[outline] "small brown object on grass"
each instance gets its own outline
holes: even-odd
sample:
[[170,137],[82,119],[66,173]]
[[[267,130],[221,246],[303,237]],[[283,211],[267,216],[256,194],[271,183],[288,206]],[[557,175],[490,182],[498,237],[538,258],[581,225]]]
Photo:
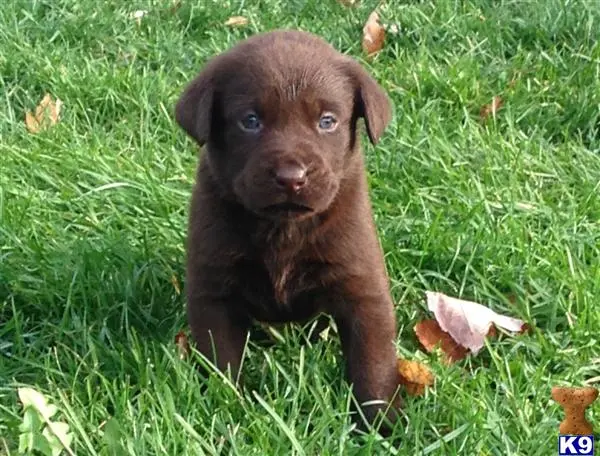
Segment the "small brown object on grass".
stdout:
[[428,367],[423,364],[416,361],[411,361],[403,359],[398,359],[398,371],[400,375],[400,383],[404,385],[408,394],[414,396],[419,396],[424,394],[425,386],[431,386],[434,382],[434,377]]
[[497,112],[500,110],[504,103],[503,99],[499,96],[494,96],[491,103],[483,106],[480,111],[480,117],[482,121],[486,121],[490,115],[495,117]]
[[34,113],[27,111],[25,115],[25,123],[28,131],[33,134],[36,134],[58,123],[60,116],[60,112],[62,105],[62,101],[59,99],[54,100],[50,94],[45,94],[45,95],[39,104],[35,109]]
[[180,360],[186,358],[189,354],[189,344],[187,336],[182,330],[176,334],[175,338],[175,342],[177,346],[179,356]]
[[379,22],[379,17],[378,12],[374,11],[369,15],[368,19],[363,28],[363,34],[362,47],[367,56],[371,56],[379,51],[383,48],[385,39],[385,30]]

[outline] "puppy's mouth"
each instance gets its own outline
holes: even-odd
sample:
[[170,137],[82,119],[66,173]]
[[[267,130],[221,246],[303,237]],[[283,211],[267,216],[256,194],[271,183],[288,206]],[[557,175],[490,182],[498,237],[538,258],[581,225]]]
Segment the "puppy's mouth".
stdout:
[[263,212],[270,215],[275,215],[300,216],[309,214],[313,212],[312,208],[301,204],[290,202],[285,202],[281,203],[275,204],[263,208]]

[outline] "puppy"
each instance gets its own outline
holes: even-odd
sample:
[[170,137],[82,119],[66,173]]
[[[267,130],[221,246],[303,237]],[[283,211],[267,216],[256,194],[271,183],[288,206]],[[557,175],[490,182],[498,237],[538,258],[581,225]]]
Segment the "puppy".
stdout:
[[201,157],[191,203],[188,233],[186,290],[188,318],[196,348],[223,370],[237,376],[248,331],[254,321],[273,323],[304,321],[319,312],[330,313],[337,325],[346,362],[348,380],[368,422],[372,423],[381,412],[394,422],[399,381],[395,348],[396,322],[385,267],[372,216],[363,158],[358,135],[360,118],[364,119],[369,140],[375,145],[392,117],[390,102],[383,90],[357,62],[343,55],[320,38],[301,31],[278,30],[253,36],[212,59],[183,92],[176,106],[176,122],[206,151]]

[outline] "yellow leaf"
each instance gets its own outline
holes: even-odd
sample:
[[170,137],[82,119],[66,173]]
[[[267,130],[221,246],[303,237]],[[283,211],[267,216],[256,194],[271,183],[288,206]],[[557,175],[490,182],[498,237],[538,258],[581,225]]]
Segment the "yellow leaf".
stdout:
[[30,133],[35,134],[56,124],[60,119],[60,113],[62,105],[62,101],[59,99],[53,100],[50,94],[46,94],[38,105],[34,110],[35,114],[28,111],[25,114],[25,123],[27,128]]
[[248,19],[242,16],[231,16],[224,24],[224,25],[233,27],[237,27],[244,26],[248,24]]
[[179,282],[177,277],[173,274],[171,277],[171,282],[175,290],[177,295],[179,295],[181,294],[181,290]]
[[401,378],[401,382],[405,387],[409,395],[418,396],[424,394],[425,387],[433,385],[434,381],[434,377],[428,367],[416,361],[411,361],[403,359],[398,359],[398,363],[397,368]]
[[25,115],[25,121],[27,129],[30,133],[35,134],[39,132],[40,130],[40,125],[36,118],[35,117],[31,112],[27,111]]

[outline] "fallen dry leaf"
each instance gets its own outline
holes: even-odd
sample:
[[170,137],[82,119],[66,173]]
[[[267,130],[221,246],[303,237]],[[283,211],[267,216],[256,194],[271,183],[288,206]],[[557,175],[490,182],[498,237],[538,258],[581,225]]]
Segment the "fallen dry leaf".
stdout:
[[181,293],[181,289],[178,278],[177,278],[175,274],[174,273],[171,277],[171,282],[175,290],[177,295],[180,295]]
[[46,94],[36,108],[34,113],[27,111],[25,115],[25,121],[28,131],[33,134],[39,133],[39,132],[56,124],[60,118],[60,112],[62,105],[62,101],[59,99],[53,100],[50,94]]
[[40,129],[40,127],[39,123],[33,114],[29,111],[27,111],[25,115],[25,123],[28,131],[33,134],[38,133],[39,133]]
[[369,15],[368,19],[363,28],[363,34],[362,47],[364,51],[369,56],[374,54],[381,50],[383,47],[385,39],[385,29],[379,22],[379,17],[378,12],[374,11]]
[[480,117],[483,122],[491,115],[495,117],[497,113],[504,103],[500,96],[494,96],[491,103],[483,106],[480,111]]
[[136,10],[135,12],[131,13],[131,18],[135,19],[136,22],[138,26],[141,25],[142,18],[149,13],[148,12],[147,10]]
[[512,332],[523,332],[525,321],[501,315],[482,305],[474,302],[453,298],[437,292],[426,291],[428,307],[434,314],[441,329],[449,334],[459,344],[475,354],[484,346],[484,339],[490,332],[490,328],[494,325]]
[[423,364],[416,361],[411,361],[403,359],[398,359],[397,369],[400,375],[400,383],[404,385],[408,394],[414,396],[424,395],[425,387],[433,385],[434,381],[434,377],[428,367]]
[[224,24],[224,25],[234,27],[244,26],[248,24],[248,20],[246,17],[240,16],[231,16]]
[[176,334],[175,339],[175,344],[177,345],[177,349],[179,354],[179,358],[182,359],[186,358],[189,354],[189,344],[188,339],[186,335],[182,330]]
[[419,341],[428,352],[433,352],[438,345],[443,352],[446,362],[449,364],[456,362],[465,358],[468,353],[467,349],[459,345],[447,332],[443,331],[436,320],[431,319],[421,321],[415,325],[414,330]]

